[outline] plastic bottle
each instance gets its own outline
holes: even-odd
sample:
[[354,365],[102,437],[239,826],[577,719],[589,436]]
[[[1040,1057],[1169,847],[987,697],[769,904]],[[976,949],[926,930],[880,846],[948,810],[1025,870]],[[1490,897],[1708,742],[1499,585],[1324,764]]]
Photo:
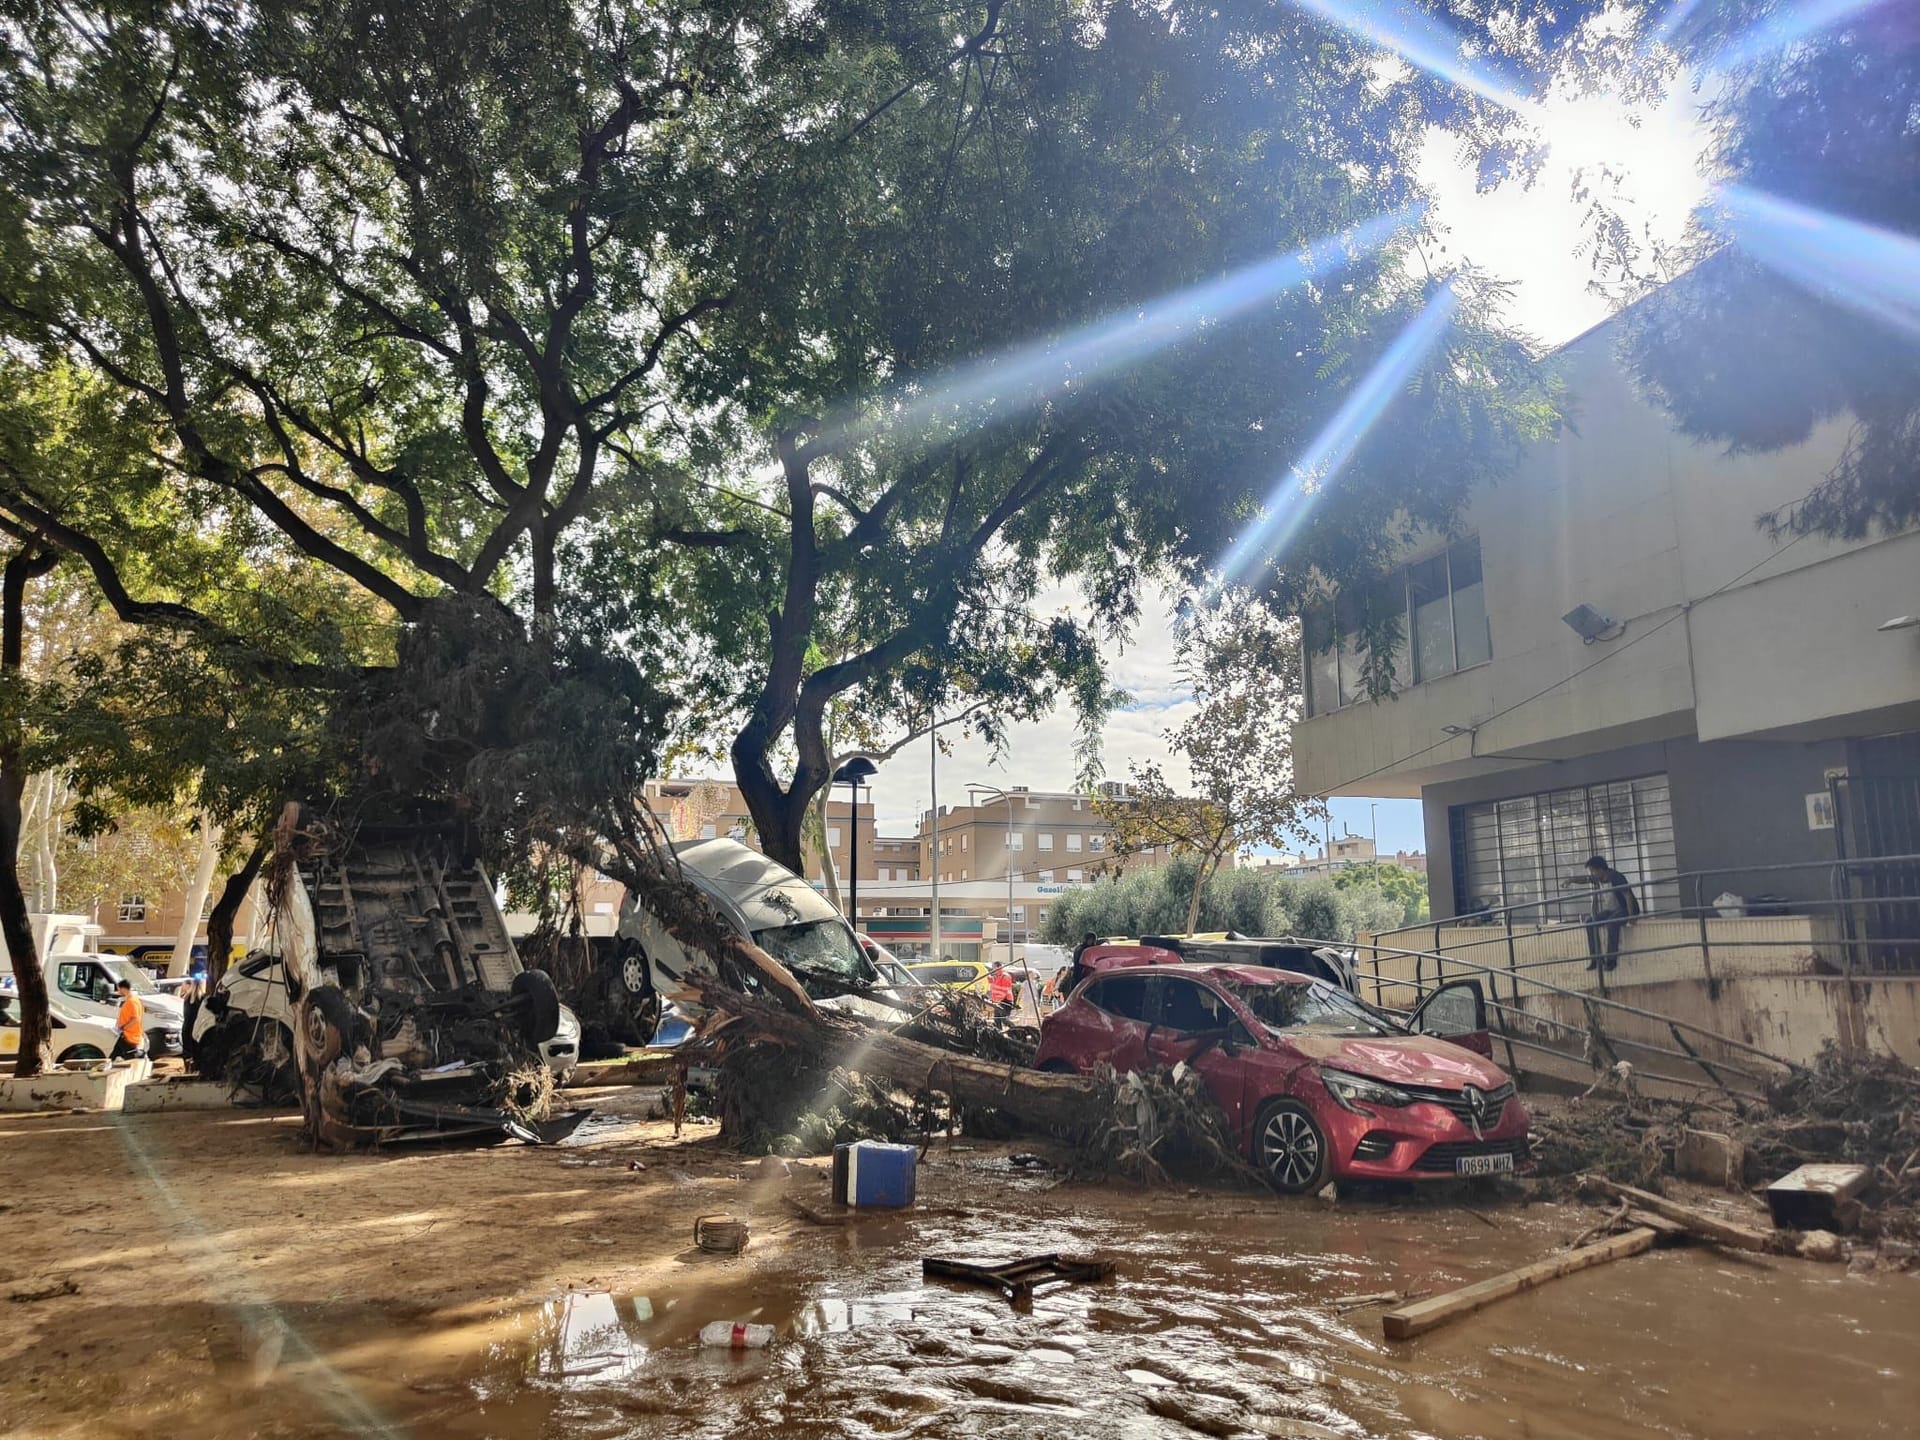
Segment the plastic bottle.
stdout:
[[722,1320],[708,1323],[700,1332],[701,1345],[709,1347],[741,1349],[763,1348],[771,1344],[775,1337],[774,1326],[763,1324],[736,1323]]

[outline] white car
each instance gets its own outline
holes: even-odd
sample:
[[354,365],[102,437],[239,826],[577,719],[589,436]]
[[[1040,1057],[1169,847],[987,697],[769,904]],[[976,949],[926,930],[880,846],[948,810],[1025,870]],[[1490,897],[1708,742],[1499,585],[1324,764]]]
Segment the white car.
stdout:
[[[56,1001],[50,1001],[50,1020],[53,1033],[51,1049],[56,1063],[66,1065],[106,1059],[111,1053],[117,1038],[117,1024],[67,1010]],[[18,996],[15,990],[0,988],[0,1058],[18,1057],[21,1028],[17,1012]]]
[[[197,1014],[193,1032],[198,1069],[205,1075],[229,1075],[234,1059],[266,1066],[262,1079],[284,1064],[287,1084],[292,1085],[294,1007],[288,999],[283,966],[278,955],[262,952],[250,955],[223,973]],[[580,1059],[581,1024],[574,1012],[562,1003],[556,1033],[539,1047],[557,1084],[563,1084]],[[287,1093],[298,1098],[296,1086]]]

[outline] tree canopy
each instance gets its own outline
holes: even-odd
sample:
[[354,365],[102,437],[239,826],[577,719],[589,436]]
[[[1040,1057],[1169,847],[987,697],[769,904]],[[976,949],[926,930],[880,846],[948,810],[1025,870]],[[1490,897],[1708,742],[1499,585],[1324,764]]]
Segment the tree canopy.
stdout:
[[[562,689],[575,681],[549,635],[633,667],[599,687],[646,769],[663,740],[653,696],[673,696],[677,732],[708,730],[729,753],[769,849],[796,860],[800,818],[828,769],[821,717],[843,697],[884,718],[985,701],[986,728],[1070,697],[1091,713],[1104,703],[1097,626],[1129,620],[1143,570],[1199,571],[1247,521],[1344,390],[1431,291],[1417,260],[1411,149],[1423,125],[1462,104],[1418,77],[1381,85],[1369,47],[1286,5],[944,4],[922,8],[714,3],[393,7],[348,0],[258,6],[17,3],[0,72],[0,306],[13,354],[36,373],[71,372],[105,435],[84,467],[13,465],[0,478],[0,516],[82,560],[123,617],[222,639],[273,632],[189,603],[156,567],[178,552],[143,535],[229,536],[252,565],[304,566],[355,588],[401,627],[431,626],[446,595],[500,608]],[[1365,564],[1391,511],[1436,521],[1547,417],[1518,347],[1469,305],[1303,541],[1329,571]],[[1152,303],[1312,244],[1296,282],[1129,329]],[[1093,596],[1094,621],[1033,612],[1041,586],[1069,576]],[[1336,237],[1403,211],[1413,223],[1372,247]],[[1091,350],[1068,339],[1098,320],[1115,324]]]

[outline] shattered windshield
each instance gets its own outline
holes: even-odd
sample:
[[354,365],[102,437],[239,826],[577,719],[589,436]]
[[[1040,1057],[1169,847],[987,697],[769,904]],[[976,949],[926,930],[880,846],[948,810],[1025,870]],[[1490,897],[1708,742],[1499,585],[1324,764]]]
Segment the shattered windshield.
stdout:
[[1280,983],[1261,985],[1215,980],[1243,1003],[1265,1027],[1277,1032],[1309,1032],[1346,1035],[1384,1035],[1390,1033],[1356,1001],[1343,992],[1321,983]]
[[791,970],[816,974],[826,973],[851,983],[872,980],[873,972],[849,930],[836,919],[764,929],[755,935],[756,943]]

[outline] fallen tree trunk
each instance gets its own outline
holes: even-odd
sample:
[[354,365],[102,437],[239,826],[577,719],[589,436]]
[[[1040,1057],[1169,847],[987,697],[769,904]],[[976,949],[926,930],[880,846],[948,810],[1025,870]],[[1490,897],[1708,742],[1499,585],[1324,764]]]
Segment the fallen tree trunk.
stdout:
[[846,1056],[839,1062],[874,1079],[883,1079],[910,1093],[936,1092],[967,1108],[990,1108],[1001,1112],[1023,1125],[1070,1137],[1082,1133],[1100,1118],[1105,1087],[1093,1079],[982,1060],[883,1032],[859,1038],[860,1054]]
[[958,1108],[998,1110],[1019,1124],[1069,1137],[1081,1135],[1106,1113],[1105,1087],[1095,1080],[1071,1074],[1058,1074],[962,1054],[871,1027],[859,1021],[819,1010],[808,1017],[716,984],[702,986],[700,1000],[717,1012],[696,1042],[700,1049],[719,1054],[751,1046],[768,1047],[821,1068],[839,1068],[859,1075],[868,1082],[913,1094],[942,1094]]

